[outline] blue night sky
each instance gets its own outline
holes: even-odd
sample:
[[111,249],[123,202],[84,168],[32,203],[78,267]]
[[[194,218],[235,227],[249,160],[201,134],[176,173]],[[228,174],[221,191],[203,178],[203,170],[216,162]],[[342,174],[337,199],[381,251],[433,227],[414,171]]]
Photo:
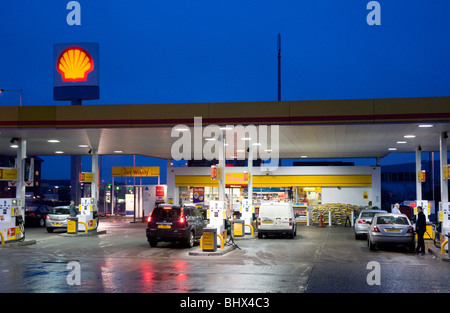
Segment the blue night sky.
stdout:
[[[68,42],[98,42],[100,47],[100,100],[86,101],[82,105],[99,104],[128,104],[260,101],[277,100],[277,62],[276,35],[282,33],[282,100],[306,100],[407,97],[450,96],[450,18],[450,0],[379,0],[381,7],[381,25],[369,26],[366,21],[368,0],[328,0],[226,1],[202,0],[132,1],[79,0],[81,7],[81,26],[69,26],[65,20],[69,12],[66,0],[15,1],[1,0],[0,5],[0,89],[23,89],[23,105],[70,105],[69,101],[53,101],[53,44]],[[19,93],[9,92],[0,95],[0,106],[19,105]]]

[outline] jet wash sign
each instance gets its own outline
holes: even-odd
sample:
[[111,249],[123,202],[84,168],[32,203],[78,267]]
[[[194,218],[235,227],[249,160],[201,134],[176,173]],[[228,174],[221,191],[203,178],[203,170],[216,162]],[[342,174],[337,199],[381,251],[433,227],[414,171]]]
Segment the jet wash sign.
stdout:
[[54,100],[90,100],[99,99],[99,50],[98,43],[63,43],[54,45],[54,60],[53,64],[54,70]]

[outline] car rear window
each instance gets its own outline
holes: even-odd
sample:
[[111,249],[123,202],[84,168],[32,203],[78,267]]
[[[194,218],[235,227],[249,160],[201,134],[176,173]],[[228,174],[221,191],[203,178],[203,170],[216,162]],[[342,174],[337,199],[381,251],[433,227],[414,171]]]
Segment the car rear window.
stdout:
[[68,208],[53,208],[52,210],[52,214],[62,215],[66,215],[70,214],[70,212]]
[[362,212],[361,214],[361,218],[373,218],[373,216],[378,212]]
[[180,217],[180,207],[158,207],[153,210],[152,217],[159,218],[176,218]]
[[406,217],[402,217],[386,216],[379,216],[377,219],[377,224],[386,224],[395,225],[393,224],[402,225],[409,225],[408,220]]

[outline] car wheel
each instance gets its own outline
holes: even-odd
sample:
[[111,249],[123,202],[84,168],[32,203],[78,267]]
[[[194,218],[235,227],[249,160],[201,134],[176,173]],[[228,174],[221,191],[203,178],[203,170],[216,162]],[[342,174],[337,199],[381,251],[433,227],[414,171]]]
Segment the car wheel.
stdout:
[[369,249],[373,251],[374,249],[375,251],[376,245],[371,242],[370,238],[368,238],[368,243]]
[[192,248],[194,246],[195,240],[194,232],[192,231],[188,233],[190,234],[189,235],[186,242],[186,246],[189,248]]
[[291,233],[290,235],[289,233],[289,238],[292,239],[296,238],[295,237],[295,231],[294,229]]

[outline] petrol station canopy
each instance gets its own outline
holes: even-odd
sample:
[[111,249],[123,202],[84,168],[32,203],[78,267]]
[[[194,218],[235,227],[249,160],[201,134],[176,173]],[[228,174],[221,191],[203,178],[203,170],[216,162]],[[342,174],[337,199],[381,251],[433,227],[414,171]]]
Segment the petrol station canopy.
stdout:
[[[27,143],[26,151],[28,155],[55,155],[56,150],[68,155],[88,155],[90,149],[97,149],[100,155],[113,155],[120,151],[124,154],[134,154],[166,159],[171,159],[171,146],[179,137],[171,137],[172,127],[181,124],[194,127],[194,117],[201,117],[203,126],[214,124],[219,126],[232,125],[279,125],[279,158],[299,158],[303,156],[310,158],[372,158],[383,157],[392,152],[415,152],[419,144],[423,152],[439,151],[439,135],[450,130],[450,97],[428,97],[421,98],[362,99],[332,100],[212,103],[140,104],[98,105],[16,106],[0,107],[0,143],[2,155],[16,155],[16,149],[10,147],[14,138],[26,139]],[[418,127],[424,124],[433,125],[432,127]],[[416,136],[411,138],[403,137],[409,135]],[[47,142],[55,139],[59,142]]]

